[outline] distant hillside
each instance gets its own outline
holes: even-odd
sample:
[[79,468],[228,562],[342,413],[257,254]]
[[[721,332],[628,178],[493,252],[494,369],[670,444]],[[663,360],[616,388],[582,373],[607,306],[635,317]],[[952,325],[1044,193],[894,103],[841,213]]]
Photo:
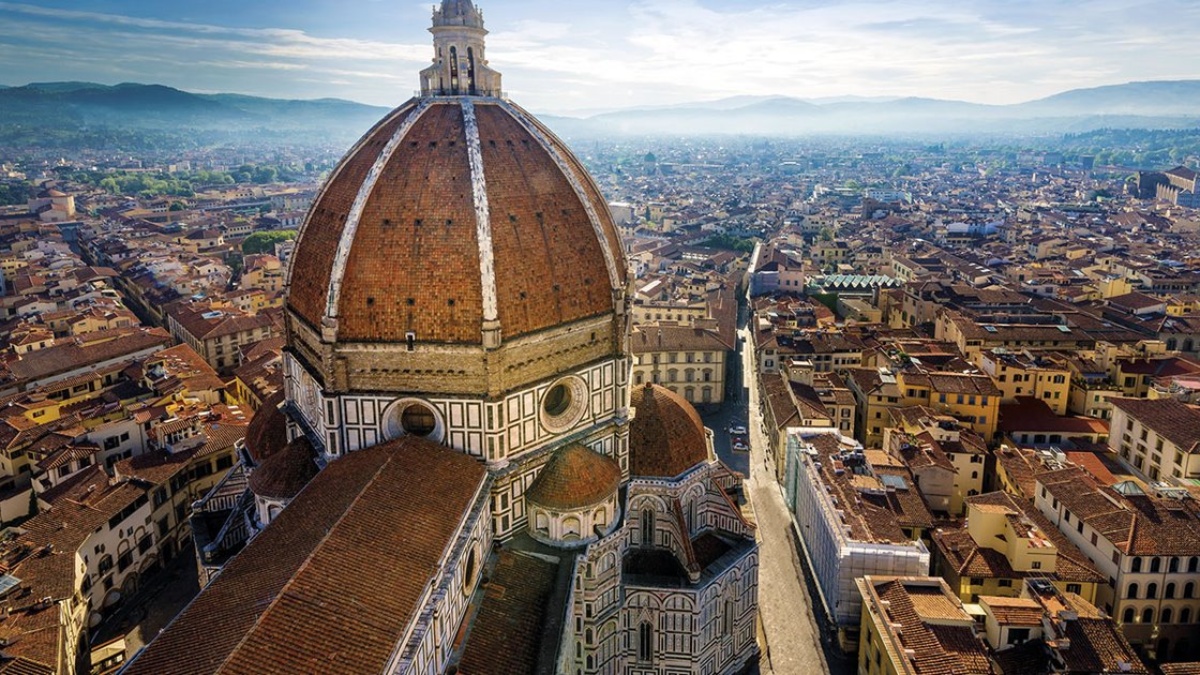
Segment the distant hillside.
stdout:
[[951,133],[1017,133],[1076,132],[1116,126],[1153,129],[1200,126],[1200,80],[1147,82],[1074,90],[1022,104],[996,106],[927,98],[871,99],[839,98],[807,101],[789,97],[739,97],[704,103],[625,110],[580,118],[556,118],[552,123],[559,132],[578,135],[629,134],[729,134],[801,135],[815,133],[854,134]]
[[307,135],[322,142],[349,143],[356,139],[384,114],[388,109],[333,99],[306,101],[271,99],[227,94],[207,95],[193,94],[166,86],[126,83],[111,86],[82,82],[55,82],[0,88],[0,141],[7,138],[16,143],[16,137],[37,137],[38,132],[55,137],[68,137],[72,134],[94,133],[97,128],[129,132],[207,132],[229,138],[266,134],[270,137]]
[[[740,96],[706,102],[629,109],[583,117],[547,116],[542,118],[558,133],[570,136],[742,134],[746,135],[867,134],[1025,134],[1081,132],[1105,128],[1163,129],[1200,127],[1200,81],[1157,81],[1074,90],[1022,104],[998,106],[925,98],[843,97],[809,100],[779,96]],[[349,145],[386,113],[387,109],[337,99],[285,100],[230,94],[195,94],[160,85],[126,83],[112,86],[83,82],[53,82],[0,88],[0,145],[44,145],[68,147],[161,148],[236,140],[298,145],[308,143]]]

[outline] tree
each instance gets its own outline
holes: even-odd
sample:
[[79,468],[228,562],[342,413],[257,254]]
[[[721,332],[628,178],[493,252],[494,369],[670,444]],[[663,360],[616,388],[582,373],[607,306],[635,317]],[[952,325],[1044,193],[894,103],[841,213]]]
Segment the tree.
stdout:
[[186,207],[183,202],[179,201],[173,201],[168,210],[171,212],[177,212],[186,210]]
[[242,244],[242,252],[246,255],[250,255],[264,253],[273,253],[275,244],[286,240],[295,238],[297,233],[296,230],[278,230],[266,232],[256,232],[245,239]]

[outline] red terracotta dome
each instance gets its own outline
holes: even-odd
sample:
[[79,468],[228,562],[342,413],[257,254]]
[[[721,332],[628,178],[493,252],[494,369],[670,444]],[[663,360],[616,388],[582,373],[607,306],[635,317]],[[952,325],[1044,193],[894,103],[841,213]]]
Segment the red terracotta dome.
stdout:
[[648,384],[633,388],[630,405],[635,410],[630,425],[629,451],[631,475],[637,477],[675,477],[700,463],[708,460],[707,438],[703,423],[694,407],[679,395],[661,386]]
[[525,494],[528,501],[555,510],[568,510],[592,506],[613,495],[619,487],[621,480],[621,470],[617,462],[582,445],[574,443],[557,450]]
[[306,437],[301,436],[287,444],[283,449],[267,457],[252,473],[249,479],[249,487],[256,496],[277,499],[290,499],[296,496],[318,472],[314,449]]
[[625,288],[626,267],[618,234],[599,189],[567,147],[523,109],[496,97],[424,96],[401,105],[364,136],[339,165],[315,201],[302,228],[291,265],[288,305],[294,315],[329,339],[345,342],[405,342],[409,337],[419,343],[479,344],[490,323],[506,339],[615,311],[615,289]]
[[282,389],[267,398],[262,404],[251,419],[245,437],[246,448],[252,460],[256,463],[260,463],[286,446],[288,442],[287,435],[287,419],[279,407],[286,398]]

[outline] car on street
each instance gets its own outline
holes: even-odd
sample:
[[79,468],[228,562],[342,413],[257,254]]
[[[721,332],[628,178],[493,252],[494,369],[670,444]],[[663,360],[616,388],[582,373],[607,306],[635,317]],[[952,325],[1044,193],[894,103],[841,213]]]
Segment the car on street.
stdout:
[[749,450],[748,446],[744,441],[738,440],[733,443],[732,447],[734,451],[745,452]]
[[744,435],[748,432],[745,426],[742,426],[734,426],[730,428],[730,433],[734,435]]

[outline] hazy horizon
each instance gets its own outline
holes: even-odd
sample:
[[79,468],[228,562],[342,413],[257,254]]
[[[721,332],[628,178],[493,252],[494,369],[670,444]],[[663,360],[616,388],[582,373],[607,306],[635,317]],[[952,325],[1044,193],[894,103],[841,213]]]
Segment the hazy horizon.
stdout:
[[[1200,50],[1189,28],[1200,24],[1200,6],[1183,0],[1105,0],[996,3],[988,0],[905,0],[850,2],[729,0],[634,0],[616,3],[482,0],[491,65],[503,73],[506,93],[526,107],[553,114],[579,115],[606,110],[703,102],[741,96],[786,96],[808,100],[844,97],[935,98],[990,104],[1022,103],[1069,90],[1138,81],[1196,79]],[[146,0],[94,0],[84,12],[65,0],[33,3],[0,2],[0,64],[7,86],[49,81],[136,82],[167,85],[188,91],[300,99],[337,98],[391,107],[413,95],[419,70],[430,62],[429,3],[364,0],[352,8],[327,0],[237,2],[218,0],[187,8]]]

